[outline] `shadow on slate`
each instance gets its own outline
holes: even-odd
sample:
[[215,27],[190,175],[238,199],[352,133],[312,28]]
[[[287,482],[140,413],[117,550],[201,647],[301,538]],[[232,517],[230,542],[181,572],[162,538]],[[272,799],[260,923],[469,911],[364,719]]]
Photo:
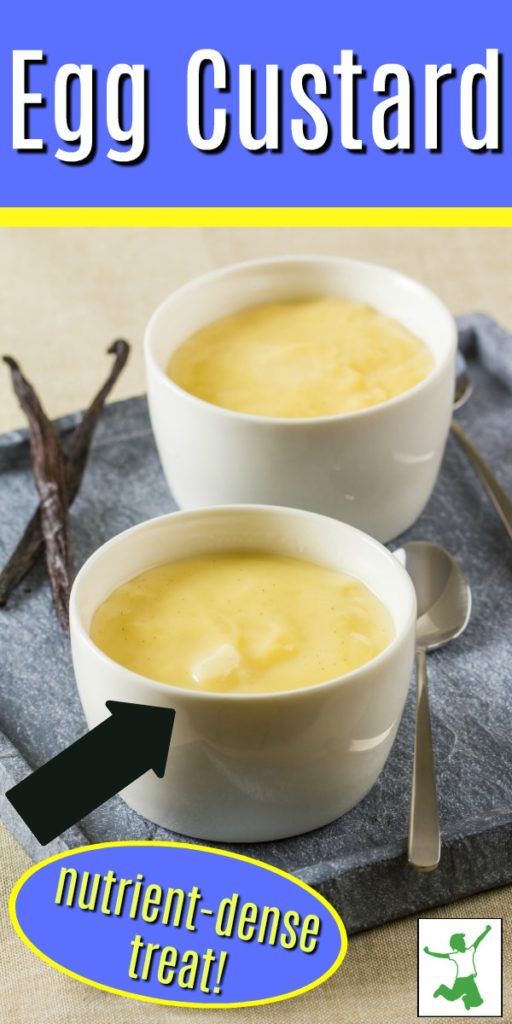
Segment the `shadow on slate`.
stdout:
[[[313,833],[277,842],[230,847],[282,867],[319,889],[342,913],[349,930],[354,932],[473,893],[512,881],[512,719],[509,641],[512,616],[512,547],[481,486],[454,439],[450,438],[437,488],[419,522],[392,546],[413,538],[430,539],[447,547],[460,561],[470,581],[474,599],[473,617],[463,638],[428,659],[443,846],[442,864],[436,872],[421,876],[408,867],[405,854],[414,726],[414,694],[412,686],[394,747],[382,775],[366,798],[343,818]],[[83,734],[86,727],[75,687],[68,643],[58,630],[42,568],[36,568],[0,614],[1,673],[0,684],[0,780],[4,791]],[[97,431],[83,487],[73,507],[71,527],[76,568],[105,540],[131,525],[176,508],[165,485],[150,429],[145,398],[141,397],[108,406]],[[476,391],[458,416],[506,488],[511,482],[512,420],[510,391],[475,359],[470,368]],[[119,839],[177,838],[171,833],[139,817],[117,796],[43,850],[1,797],[0,812],[6,824],[35,860],[71,845]],[[35,504],[26,433],[20,430],[0,438],[0,482],[1,558],[8,556]],[[485,317],[473,318],[478,331],[500,329]],[[73,427],[75,415],[61,421],[65,433]],[[464,317],[462,326],[471,333],[472,318]]]

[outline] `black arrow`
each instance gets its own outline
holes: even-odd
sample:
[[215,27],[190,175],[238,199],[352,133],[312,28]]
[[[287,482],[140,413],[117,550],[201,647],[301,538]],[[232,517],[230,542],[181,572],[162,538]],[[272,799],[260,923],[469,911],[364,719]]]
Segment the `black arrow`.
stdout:
[[111,715],[88,733],[7,792],[6,796],[40,843],[45,845],[150,769],[160,778],[164,775],[175,715],[174,709],[107,700],[106,705]]

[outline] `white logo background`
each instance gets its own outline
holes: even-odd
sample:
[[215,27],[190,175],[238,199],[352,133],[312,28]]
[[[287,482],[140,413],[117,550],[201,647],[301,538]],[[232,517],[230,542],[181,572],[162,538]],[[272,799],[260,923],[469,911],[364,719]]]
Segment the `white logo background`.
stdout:
[[[434,1017],[500,1017],[502,1012],[502,919],[460,919],[456,918],[444,919],[419,918],[418,923],[418,1015]],[[456,965],[451,961],[430,956],[423,951],[425,946],[436,952],[451,952],[450,938],[453,933],[463,933],[468,948],[489,924],[492,928],[475,951],[474,961],[477,973],[475,980],[483,1001],[481,1006],[466,1010],[462,999],[451,1002],[440,996],[435,999],[433,994],[441,983],[452,988],[456,977]]]

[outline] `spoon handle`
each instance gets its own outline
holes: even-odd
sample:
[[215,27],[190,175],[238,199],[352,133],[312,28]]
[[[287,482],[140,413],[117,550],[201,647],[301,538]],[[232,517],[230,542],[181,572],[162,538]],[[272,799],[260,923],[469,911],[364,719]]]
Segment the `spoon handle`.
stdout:
[[419,647],[416,653],[416,682],[417,688],[416,729],[408,843],[408,859],[411,866],[420,871],[432,871],[439,865],[441,849],[440,833],[437,803],[434,759],[430,719],[426,665],[426,651]]
[[498,482],[487,463],[480,454],[467,435],[456,421],[452,419],[451,430],[470,460],[486,489],[488,494],[510,537],[512,540],[512,501]]

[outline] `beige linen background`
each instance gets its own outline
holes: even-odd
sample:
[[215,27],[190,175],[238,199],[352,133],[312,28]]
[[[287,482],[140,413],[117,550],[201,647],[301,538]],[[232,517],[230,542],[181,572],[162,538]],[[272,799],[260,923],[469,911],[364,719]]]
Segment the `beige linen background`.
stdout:
[[[510,284],[512,230],[265,229],[33,230],[0,230],[0,310],[2,351],[15,354],[36,384],[53,417],[86,405],[106,371],[105,348],[114,337],[125,336],[133,343],[132,359],[113,397],[122,398],[145,390],[141,346],[144,327],[152,310],[171,289],[197,274],[238,259],[294,252],[323,252],[376,260],[416,276],[439,293],[455,313],[477,309],[488,312],[512,329],[512,290]],[[353,938],[344,964],[334,977],[313,992],[288,1002],[246,1010],[216,1011],[215,1024],[268,1022],[274,1024],[413,1024],[416,1019],[416,919],[410,918]],[[135,1002],[98,991],[57,973],[25,949],[11,927],[7,911],[8,894],[16,880],[29,864],[28,857],[0,825],[0,1021],[12,1024],[118,1024],[151,1024],[165,1021],[180,1024],[204,1021],[209,1013]],[[481,895],[432,913],[439,917],[504,917],[505,1020],[512,1023],[510,924],[512,917],[512,887]],[[0,431],[24,422],[4,374],[0,379]]]

